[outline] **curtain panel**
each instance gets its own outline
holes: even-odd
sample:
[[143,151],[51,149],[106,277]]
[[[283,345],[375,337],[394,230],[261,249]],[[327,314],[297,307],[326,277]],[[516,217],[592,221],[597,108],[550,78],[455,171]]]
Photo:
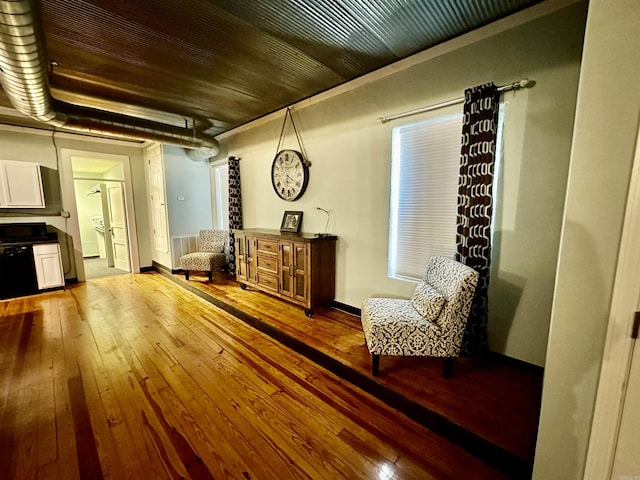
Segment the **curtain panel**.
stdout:
[[463,340],[462,353],[470,355],[488,351],[487,332],[489,275],[491,254],[491,225],[493,205],[493,178],[495,159],[500,94],[493,83],[489,83],[465,90],[465,96],[459,186],[458,191],[458,215],[456,240],[457,246],[456,260],[476,270],[479,274],[479,280]]
[[236,269],[235,240],[233,229],[243,229],[242,210],[240,172],[240,159],[231,155],[228,159],[229,208],[229,239],[230,237],[228,271],[235,275]]

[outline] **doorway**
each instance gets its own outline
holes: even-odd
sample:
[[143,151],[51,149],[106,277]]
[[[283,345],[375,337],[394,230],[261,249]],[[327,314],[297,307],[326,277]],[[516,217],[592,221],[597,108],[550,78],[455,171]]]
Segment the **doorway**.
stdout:
[[122,185],[120,181],[105,180],[100,178],[76,177],[74,172],[74,182],[84,268],[86,279],[91,279],[122,274],[130,272],[129,255],[127,242],[125,206]]
[[135,226],[135,218],[133,212],[131,181],[129,170],[129,157],[125,156],[63,149],[63,163],[70,174],[67,183],[73,186],[72,200],[69,205],[75,204],[75,208],[69,208],[72,219],[78,221],[71,223],[74,245],[76,269],[79,281],[89,280],[108,276],[140,272],[137,257]]
[[117,161],[76,156],[71,157],[82,252],[86,280],[127,273],[131,272],[130,257],[127,239],[126,208],[124,201],[124,178],[122,162]]

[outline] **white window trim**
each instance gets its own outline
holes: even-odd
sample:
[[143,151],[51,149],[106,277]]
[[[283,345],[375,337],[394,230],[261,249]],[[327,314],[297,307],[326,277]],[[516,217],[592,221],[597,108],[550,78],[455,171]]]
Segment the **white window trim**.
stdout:
[[[228,192],[228,161],[226,160],[211,165],[211,169],[212,183],[214,187],[214,193],[212,197],[213,224],[214,229],[223,230],[228,230],[229,226],[228,203],[229,203]],[[222,173],[225,170],[227,180],[225,185],[222,185],[223,181],[223,177]]]

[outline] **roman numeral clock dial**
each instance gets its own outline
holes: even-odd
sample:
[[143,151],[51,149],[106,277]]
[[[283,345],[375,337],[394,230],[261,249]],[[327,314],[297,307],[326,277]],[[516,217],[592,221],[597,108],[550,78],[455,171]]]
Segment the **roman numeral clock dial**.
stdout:
[[272,185],[277,195],[284,200],[289,201],[294,201],[301,197],[305,191],[309,180],[309,169],[305,162],[301,153],[294,150],[286,149],[278,152],[273,160],[271,172]]

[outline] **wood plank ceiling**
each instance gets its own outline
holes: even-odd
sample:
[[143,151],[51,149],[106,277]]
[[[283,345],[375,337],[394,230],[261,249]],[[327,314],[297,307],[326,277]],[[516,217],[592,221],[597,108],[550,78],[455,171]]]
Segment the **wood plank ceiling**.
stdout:
[[[269,0],[252,1],[215,0],[40,0],[39,8],[46,42],[47,58],[51,62],[50,83],[52,96],[60,101],[124,114],[190,128],[194,123],[198,130],[214,135],[255,119],[535,4],[540,0]],[[8,99],[2,95],[0,104],[9,107]]]

